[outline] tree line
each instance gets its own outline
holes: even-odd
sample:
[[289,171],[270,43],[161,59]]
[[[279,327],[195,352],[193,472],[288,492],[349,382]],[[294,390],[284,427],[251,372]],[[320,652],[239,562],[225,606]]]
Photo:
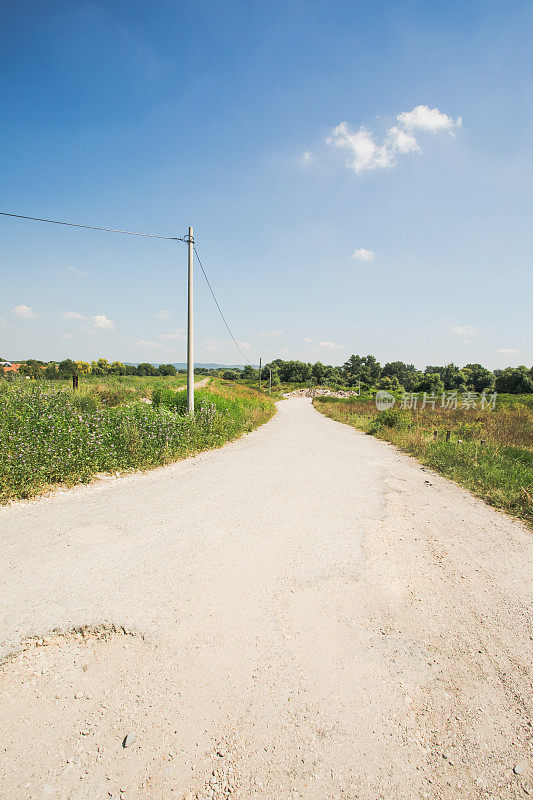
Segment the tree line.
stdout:
[[[321,361],[313,363],[291,360],[275,359],[262,368],[261,379],[267,381],[271,374],[273,387],[288,383],[324,385],[334,388],[351,387],[364,392],[380,389],[391,391],[422,392],[437,394],[447,391],[493,391],[516,394],[533,392],[533,367],[522,366],[491,370],[478,363],[472,363],[459,367],[452,363],[442,366],[431,365],[422,370],[400,361],[389,362],[382,366],[374,356],[351,355],[342,366],[325,365]],[[177,370],[173,364],[162,364],[142,363],[135,365],[100,358],[91,362],[77,361],[66,359],[60,362],[46,362],[30,359],[21,363],[19,374],[35,378],[66,379],[74,375],[104,375],[174,376],[179,373],[185,373],[184,369]],[[227,380],[239,380],[254,381],[259,379],[259,370],[248,365],[242,369],[195,368],[195,374],[218,375]],[[4,373],[0,364],[0,376]]]
[[[336,388],[352,387],[363,392],[379,389],[391,391],[422,392],[437,394],[447,391],[496,391],[500,393],[533,393],[533,367],[519,366],[491,371],[480,364],[474,363],[459,367],[452,363],[442,366],[429,365],[422,370],[400,361],[389,362],[382,366],[374,356],[351,355],[342,366],[325,365],[321,362],[309,363],[276,359],[263,367],[261,377],[268,381],[271,369],[273,386],[283,383],[312,383]],[[229,379],[241,377],[247,379],[259,379],[258,370],[248,365],[240,374],[233,370],[224,372],[223,377]]]
[[[45,362],[31,358],[22,362],[17,374],[19,374],[33,378],[44,378],[49,380],[62,379],[67,379],[74,375],[93,375],[100,376],[111,375],[163,376],[175,376],[179,371],[171,364],[162,364],[157,367],[150,363],[142,363],[137,365],[125,364],[119,361],[109,362],[104,358],[100,358],[91,362],[77,361],[66,359],[60,362],[51,361]],[[4,370],[0,365],[0,376]],[[186,370],[179,370],[180,373]]]

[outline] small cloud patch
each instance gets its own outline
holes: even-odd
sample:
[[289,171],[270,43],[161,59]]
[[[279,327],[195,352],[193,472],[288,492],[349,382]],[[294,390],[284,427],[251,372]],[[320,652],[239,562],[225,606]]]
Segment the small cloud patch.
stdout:
[[375,260],[375,252],[364,248],[360,248],[353,251],[352,259],[362,261],[370,262]]

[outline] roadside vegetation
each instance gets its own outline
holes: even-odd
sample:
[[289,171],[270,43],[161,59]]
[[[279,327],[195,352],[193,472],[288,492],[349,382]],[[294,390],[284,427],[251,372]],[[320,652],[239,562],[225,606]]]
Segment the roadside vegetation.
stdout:
[[423,463],[459,483],[490,504],[517,516],[533,525],[533,395],[498,395],[495,408],[441,408],[436,401],[434,410],[429,404],[422,408],[423,397],[418,398],[417,408],[377,411],[374,396],[369,396],[347,400],[318,397],[313,401],[318,411],[335,420],[351,425],[364,432],[388,441],[416,457]]
[[44,381],[0,381],[0,503],[11,499],[33,497],[58,484],[70,485],[87,482],[99,473],[145,469],[165,464],[223,444],[267,421],[275,411],[274,403],[248,387],[229,385],[213,379],[208,389],[195,390],[196,407],[193,418],[186,414],[186,391],[163,377],[146,385],[130,385],[119,380],[89,381],[74,392],[70,386]]

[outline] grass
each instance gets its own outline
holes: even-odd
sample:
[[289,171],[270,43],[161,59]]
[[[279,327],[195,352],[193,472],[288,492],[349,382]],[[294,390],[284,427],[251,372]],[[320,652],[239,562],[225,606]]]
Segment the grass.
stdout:
[[401,449],[415,456],[423,463],[457,482],[488,503],[533,524],[533,409],[519,396],[501,395],[495,410],[465,409],[430,409],[377,411],[373,399],[345,400],[317,397],[314,401],[315,408],[327,416],[394,444]]
[[[196,406],[194,418],[185,414],[181,402],[184,392],[171,390],[180,386],[176,379],[156,378],[135,378],[135,382],[115,380],[98,380],[76,392],[55,382],[0,382],[0,502],[36,496],[56,484],[70,485],[87,482],[98,473],[145,469],[168,463],[213,447],[218,447],[265,422],[273,415],[275,408],[271,401],[246,388],[229,386],[220,381],[213,381],[209,389],[195,391]],[[175,403],[157,401],[157,392],[169,392]],[[142,401],[147,392],[155,396],[153,406]],[[144,380],[150,383],[147,387],[137,383]]]

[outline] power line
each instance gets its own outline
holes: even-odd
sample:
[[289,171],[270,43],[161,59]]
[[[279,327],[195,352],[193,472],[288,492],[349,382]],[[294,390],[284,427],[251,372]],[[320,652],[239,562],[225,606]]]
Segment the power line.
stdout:
[[245,360],[252,366],[251,362],[243,352],[232,332],[225,318],[206,273],[200,258],[197,250],[194,245],[194,250],[202,271],[215,303],[227,329],[235,345]]
[[28,220],[68,226],[79,228],[111,232],[116,232],[121,234],[132,235],[176,241],[188,242],[187,237],[174,237],[158,235],[147,233],[141,233],[115,229],[78,224],[69,222],[38,218],[0,211],[0,215],[16,218]]
[[[189,243],[189,236],[181,237],[175,237],[165,236],[147,233],[143,233],[79,224],[63,221],[40,218],[0,211],[0,215],[13,218],[28,220],[79,228],[109,232],[114,232],[127,235],[133,235]],[[243,352],[232,332],[225,318],[202,263],[195,245],[194,250],[204,276],[218,310],[227,329],[235,345],[245,360],[251,365],[251,362]]]

